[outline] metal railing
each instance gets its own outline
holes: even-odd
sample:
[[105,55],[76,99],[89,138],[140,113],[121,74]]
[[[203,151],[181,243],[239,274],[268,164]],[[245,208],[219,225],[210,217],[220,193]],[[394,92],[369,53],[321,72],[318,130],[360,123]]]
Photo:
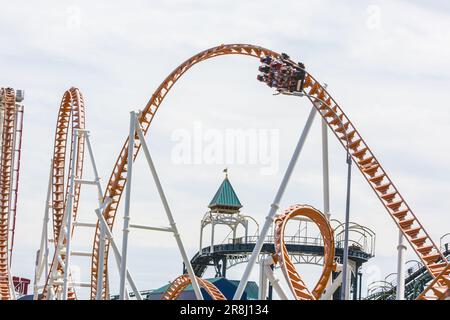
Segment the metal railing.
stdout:
[[[389,276],[394,275],[392,274],[385,277],[385,281],[375,281],[368,285],[368,289],[366,299],[370,300],[374,298],[387,299],[395,299],[396,290],[397,286],[397,282],[396,278],[391,281],[386,281]],[[406,287],[412,289],[410,290],[415,290],[416,282],[420,283],[424,281],[424,279],[428,277],[428,271],[424,265],[420,261],[411,260],[406,263],[415,263],[413,266],[406,269]],[[446,257],[450,257],[450,243],[441,244],[441,250]],[[407,298],[416,298],[408,292],[406,293]],[[419,290],[418,294],[419,292],[423,290]],[[448,234],[444,236],[450,235]]]
[[[316,237],[294,236],[286,236],[284,239],[286,244],[305,245],[310,245],[323,246],[323,239],[320,237]],[[245,237],[233,238],[228,238],[228,244],[250,244],[258,242],[259,236],[243,236]],[[265,243],[274,243],[274,236],[267,236]]]
[[[322,237],[313,237],[299,236],[295,235],[293,236],[286,236],[284,239],[286,245],[297,245],[312,246],[323,247],[324,245]],[[372,251],[366,252],[367,248],[364,244],[354,240],[349,240],[349,249],[352,253],[352,257],[360,257],[365,258],[374,256]],[[227,242],[228,245],[240,245],[255,244],[258,240],[260,236],[242,236],[244,237],[233,238],[229,238]],[[269,244],[274,244],[274,236],[266,236],[264,243]],[[336,240],[336,249],[343,250],[343,240]],[[201,254],[207,254],[211,252],[211,247],[209,246],[201,249]]]

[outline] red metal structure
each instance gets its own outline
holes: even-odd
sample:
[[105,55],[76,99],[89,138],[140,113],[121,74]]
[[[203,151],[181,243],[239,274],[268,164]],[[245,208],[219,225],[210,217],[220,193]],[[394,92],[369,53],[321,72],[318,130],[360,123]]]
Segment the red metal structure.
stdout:
[[19,178],[22,138],[23,116],[23,106],[16,104],[17,98],[15,90],[11,88],[2,88],[0,91],[0,112],[1,128],[0,132],[1,136],[0,185],[0,299],[7,300],[14,298],[14,287],[10,272],[12,257],[15,233]]

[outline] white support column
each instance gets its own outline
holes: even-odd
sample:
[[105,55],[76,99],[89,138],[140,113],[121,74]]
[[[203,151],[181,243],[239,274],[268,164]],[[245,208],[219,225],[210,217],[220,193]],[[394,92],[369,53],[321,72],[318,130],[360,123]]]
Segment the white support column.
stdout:
[[[351,279],[352,273],[356,274],[356,267],[354,262],[348,259],[347,268],[343,265],[341,275],[342,273],[342,283],[341,290],[345,290],[345,293],[344,300],[349,300],[350,298],[350,292],[352,287],[351,284]],[[346,272],[346,276],[345,276],[343,272]],[[346,281],[345,287],[344,285],[344,281]]]
[[328,146],[328,127],[326,121],[322,118],[322,149],[323,171],[323,193],[324,209],[324,213],[327,217],[330,221],[330,203],[329,180],[329,169]]
[[96,164],[92,146],[91,144],[89,131],[85,130],[83,131],[85,138],[86,144],[88,152],[94,175],[94,181],[97,187],[99,205],[101,205],[103,201],[103,192],[100,181],[100,178]]
[[200,254],[202,251],[203,234],[203,230],[204,228],[202,223],[201,222],[200,234],[199,249]]
[[[69,178],[69,191],[67,203],[66,211],[65,215],[67,220],[66,228],[62,228],[61,233],[59,237],[64,238],[62,237],[66,236],[66,252],[65,256],[64,269],[63,288],[62,299],[67,300],[68,293],[69,277],[70,270],[71,250],[71,234],[72,230],[73,210],[74,189],[75,185],[75,176],[77,159],[78,149],[79,133],[75,128],[74,133],[74,140],[72,156],[72,164],[71,162],[72,170],[71,175]],[[65,231],[66,235],[64,235]]]
[[343,277],[343,273],[341,271],[336,278],[332,283],[331,285],[329,284],[325,292],[320,299],[321,300],[332,300],[333,295],[336,291],[342,284]]
[[258,296],[258,300],[266,300],[267,298],[267,278],[265,270],[265,261],[264,259],[260,259],[259,264],[260,269],[259,280]]
[[399,300],[404,300],[405,298],[405,267],[404,254],[407,248],[404,243],[404,238],[402,232],[399,230],[398,246],[397,247],[398,252],[397,271],[397,284],[396,299]]
[[215,225],[213,221],[211,223],[211,240],[210,249],[210,253],[213,253],[214,251],[214,233]]
[[[73,201],[75,184],[79,184],[96,186],[99,208],[103,208],[103,193],[93,151],[91,144],[88,130],[82,129],[75,129],[74,132],[73,142],[74,148],[71,155],[71,165],[74,168],[68,182],[69,189],[67,205],[64,211],[63,223],[61,227],[61,231],[58,242],[55,246],[55,252],[52,264],[52,268],[48,284],[48,290],[47,299],[68,299],[68,287],[85,287],[91,285],[86,282],[76,282],[72,281],[70,273],[70,261],[72,256],[85,257],[92,257],[91,252],[75,251],[71,249],[72,233],[75,227],[96,228],[98,223],[78,221],[73,220]],[[86,143],[88,152],[94,175],[94,180],[83,179],[75,176],[75,166],[78,160],[75,156],[79,142],[83,137]],[[50,172],[46,211],[44,220],[47,228],[49,217],[50,200],[52,185],[52,168]],[[104,232],[102,231],[100,237],[100,250],[99,257],[103,262],[104,244]],[[34,298],[38,298],[39,289],[46,287],[37,285],[36,286]],[[98,274],[103,274],[103,264],[99,264]],[[102,276],[98,281],[100,284],[101,289],[103,284]],[[47,230],[43,228],[43,233],[48,239]],[[64,270],[63,275],[58,271],[62,269]],[[48,261],[48,250],[47,248],[46,259]],[[41,262],[43,257],[38,257]],[[100,224],[100,230],[102,230],[102,224]],[[46,268],[49,262],[45,262]],[[38,284],[39,280],[34,282]],[[63,289],[59,289],[62,285]],[[55,287],[59,288],[55,291]]]
[[[328,147],[328,126],[326,121],[323,119],[321,120],[322,138],[322,151],[323,187],[323,195],[324,209],[324,213],[328,220],[332,219],[331,218],[330,209],[330,199],[329,176],[329,159],[328,154],[329,156]],[[328,286],[330,287],[333,281],[331,276],[328,282]]]
[[296,164],[305,142],[316,114],[316,108],[312,107],[307,121],[297,145],[284,176],[268,214],[264,225],[262,229],[257,242],[247,264],[245,271],[233,298],[233,300],[240,300],[249,279],[253,267],[259,255],[267,235],[273,223],[273,219],[276,213],[279,208],[279,204],[282,198]]
[[288,298],[287,296],[279,284],[279,279],[276,278],[273,272],[269,266],[266,266],[266,274],[273,288],[280,298],[282,300],[288,300]]
[[104,226],[101,224],[99,225],[100,233],[99,245],[98,268],[98,276],[96,292],[96,300],[102,300],[102,293],[104,282],[103,284],[104,262],[104,254],[106,237],[105,236],[105,230]]
[[248,221],[246,221],[245,224],[245,243],[249,242],[248,241]]
[[190,261],[188,257],[183,244],[174,219],[164,192],[157,173],[146,142],[143,132],[134,112],[133,111],[132,115],[135,119],[135,130],[137,133],[140,140],[143,151],[150,169],[159,194],[162,203],[169,221],[170,227],[173,231],[174,236],[187,271],[194,291],[197,299],[199,300],[203,300],[203,296],[200,289],[197,279],[195,275]]
[[288,298],[286,294],[279,284],[279,279],[276,278],[272,269],[271,266],[274,262],[272,257],[270,256],[263,261],[262,262],[264,266],[264,273],[267,278],[270,282],[273,288],[280,298],[280,299],[284,300],[288,300]]
[[[99,254],[98,258],[99,260],[98,271],[99,277],[97,283],[97,291],[96,300],[101,300],[102,298],[103,279],[104,265],[103,260],[104,262],[104,254],[106,237],[105,234],[105,230],[103,224],[99,224],[100,233],[99,250]],[[94,175],[94,181],[97,187],[98,199],[99,207],[101,207],[103,202],[103,192],[100,181],[100,178],[96,164],[94,155],[93,150],[90,139],[89,131],[85,131],[85,139],[89,156],[93,171]]]
[[52,177],[53,163],[53,159],[51,159],[49,177],[48,187],[46,199],[46,203],[44,216],[41,237],[40,247],[37,259],[34,280],[34,286],[33,299],[36,300],[39,298],[39,288],[38,288],[43,272],[44,272],[47,277],[48,273],[49,257],[48,234],[49,212],[51,207],[51,203]]
[[126,186],[125,201],[123,229],[122,254],[122,258],[120,272],[120,280],[119,299],[124,301],[125,295],[125,284],[126,280],[127,260],[128,238],[129,231],[130,209],[131,185],[132,180],[133,158],[135,130],[135,124],[136,118],[134,112],[130,112],[130,122],[128,144],[127,176]]
[[[100,224],[105,231],[105,236],[108,239],[113,251],[117,266],[119,270],[122,264],[122,258],[118,247],[114,239],[111,231],[108,226],[103,214],[104,209],[109,205],[111,199],[106,199],[104,203],[101,207],[95,210],[98,219]],[[138,290],[133,278],[128,270],[126,270],[126,278],[137,299],[138,300],[142,300],[139,290]],[[128,293],[125,287],[126,295],[128,298]]]

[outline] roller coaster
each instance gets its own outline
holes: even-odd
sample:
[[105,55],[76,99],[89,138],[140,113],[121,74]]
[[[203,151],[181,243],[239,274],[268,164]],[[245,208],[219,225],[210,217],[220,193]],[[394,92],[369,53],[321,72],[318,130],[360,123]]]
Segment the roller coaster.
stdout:
[[0,139],[1,143],[0,176],[0,299],[7,300],[15,297],[14,283],[10,272],[15,234],[20,165],[22,138],[23,116],[23,106],[18,104],[23,100],[23,91],[16,91],[11,88],[2,88],[0,92]]
[[[167,232],[173,234],[184,265],[184,273],[172,281],[161,298],[166,300],[177,299],[187,287],[191,286],[197,299],[204,299],[203,290],[211,299],[224,300],[225,296],[215,285],[202,277],[208,265],[214,265],[219,276],[225,276],[228,261],[245,264],[245,270],[233,297],[237,300],[241,298],[255,264],[260,266],[260,299],[265,299],[268,281],[281,299],[310,300],[329,299],[341,284],[344,299],[348,298],[349,259],[362,264],[374,255],[373,250],[349,246],[349,233],[354,225],[339,223],[334,227],[327,204],[322,212],[309,205],[294,205],[279,214],[279,205],[315,116],[321,116],[324,133],[331,131],[347,153],[347,162],[350,170],[352,163],[356,166],[398,229],[400,241],[406,240],[420,262],[423,288],[415,297],[421,300],[442,300],[450,298],[450,265],[447,259],[448,254],[436,245],[355,126],[323,85],[310,74],[302,63],[294,62],[289,56],[257,46],[245,44],[229,44],[210,48],[191,57],[172,71],[159,86],[141,111],[130,113],[130,129],[104,189],[101,184],[89,132],[86,127],[84,98],[79,89],[71,88],[64,93],[59,109],[49,176],[46,207],[34,278],[34,300],[78,300],[77,287],[88,288],[90,299],[102,300],[111,298],[109,283],[109,258],[111,249],[119,271],[120,285],[118,299],[143,298],[128,267],[128,234],[133,228],[153,232]],[[308,119],[262,228],[258,228],[256,237],[232,238],[230,243],[201,248],[193,258],[189,259],[145,139],[157,113],[167,95],[186,72],[196,64],[224,55],[240,55],[259,59],[261,63],[257,79],[283,95],[309,100],[312,106]],[[23,109],[16,105],[17,98],[12,89],[1,89],[2,132],[0,217],[1,221],[0,271],[2,275],[0,286],[2,299],[14,299],[15,295],[9,269],[13,246],[18,184]],[[144,154],[170,227],[143,226],[131,223],[130,198],[134,163],[141,149]],[[314,225],[320,232],[316,246],[303,242],[289,241],[286,232],[287,222],[300,220]],[[84,222],[79,219],[80,189],[94,186],[98,199],[94,222]],[[314,258],[323,268],[315,288],[309,288],[295,266],[296,260],[306,256]],[[86,282],[74,281],[71,269],[71,259],[76,256],[90,258],[90,280]],[[77,239],[77,230],[84,227],[92,229],[93,243],[92,252],[76,252],[71,243]],[[123,195],[124,199],[122,246],[120,251],[113,229]],[[205,224],[231,220],[229,209],[215,212],[214,220],[204,218]],[[280,268],[290,292],[285,292],[273,271]],[[91,164],[93,177],[88,179],[83,174],[85,166]],[[367,229],[358,228],[369,234],[365,239],[375,239]],[[399,265],[403,265],[402,252],[399,248]],[[370,292],[369,297],[380,298],[375,292]],[[89,157],[90,162],[85,162],[85,152]],[[49,232],[50,217],[52,224]],[[324,159],[324,171],[327,164]]]

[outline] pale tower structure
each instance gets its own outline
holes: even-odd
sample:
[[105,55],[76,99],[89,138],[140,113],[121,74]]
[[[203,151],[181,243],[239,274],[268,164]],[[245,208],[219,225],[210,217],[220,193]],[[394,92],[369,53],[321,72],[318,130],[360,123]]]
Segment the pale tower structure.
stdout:
[[[232,185],[228,176],[228,170],[224,169],[225,177],[208,206],[209,210],[205,214],[201,221],[199,250],[201,253],[204,248],[209,249],[209,254],[214,255],[214,246],[223,243],[247,243],[249,238],[249,225],[250,221],[255,223],[258,230],[258,225],[254,219],[241,213],[242,205]],[[217,239],[217,234],[216,227],[220,225],[228,227],[230,231],[228,236],[224,239]],[[223,276],[225,275],[226,263],[226,257],[222,263],[222,270],[217,272]],[[205,228],[211,224],[210,235],[204,234]],[[204,239],[210,239],[205,244],[209,246],[204,247]]]

